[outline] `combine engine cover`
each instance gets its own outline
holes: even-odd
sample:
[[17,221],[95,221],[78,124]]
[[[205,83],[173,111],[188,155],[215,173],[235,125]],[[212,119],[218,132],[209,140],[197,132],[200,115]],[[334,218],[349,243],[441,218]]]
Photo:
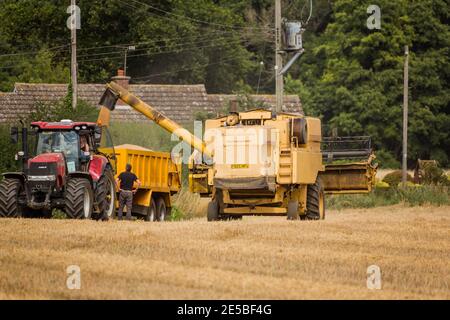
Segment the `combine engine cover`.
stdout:
[[265,126],[232,126],[213,129],[209,130],[208,135],[214,135],[214,141],[211,146],[214,150],[214,160],[216,172],[214,178],[214,185],[216,188],[234,190],[232,189],[247,190],[262,189],[275,191],[279,157],[279,145],[278,130]]

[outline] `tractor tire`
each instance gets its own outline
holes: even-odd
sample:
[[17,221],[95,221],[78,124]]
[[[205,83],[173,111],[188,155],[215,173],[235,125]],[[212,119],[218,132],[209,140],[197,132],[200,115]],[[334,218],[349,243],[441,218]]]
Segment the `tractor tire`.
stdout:
[[152,196],[150,205],[147,210],[147,214],[144,219],[146,220],[144,221],[152,222],[156,221],[157,214],[157,210],[156,203],[155,199]]
[[89,219],[92,217],[94,198],[93,191],[90,183],[87,179],[81,178],[73,178],[68,181],[66,186],[65,199],[65,211],[69,219]]
[[299,218],[299,211],[298,213],[299,204],[298,200],[292,200],[290,201],[289,201],[287,209],[287,219],[290,220],[298,220]]
[[165,221],[167,214],[167,210],[165,202],[163,198],[161,196],[157,201],[157,221],[163,222],[164,221]]
[[325,198],[324,189],[320,178],[317,178],[316,182],[312,185],[308,185],[307,190],[306,216],[306,220],[321,220],[325,219]]
[[16,179],[10,179],[4,178],[0,183],[0,217],[4,217],[15,218],[22,217],[23,213],[23,209],[18,202],[19,198],[22,188],[22,184],[20,180]]
[[104,174],[100,178],[98,182],[95,194],[95,197],[99,212],[93,214],[93,218],[97,220],[101,219],[105,221],[114,218],[115,214],[115,210],[116,194],[114,176],[110,170],[105,170]]
[[219,205],[217,199],[213,199],[215,200],[211,200],[208,204],[207,213],[207,221],[217,221],[220,219],[219,210]]

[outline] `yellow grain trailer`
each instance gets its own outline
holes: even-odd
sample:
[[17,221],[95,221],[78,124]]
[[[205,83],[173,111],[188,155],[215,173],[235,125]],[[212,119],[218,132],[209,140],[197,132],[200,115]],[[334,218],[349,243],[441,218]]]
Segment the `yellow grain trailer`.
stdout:
[[114,146],[114,152],[116,160],[116,177],[124,171],[127,163],[132,164],[132,172],[137,175],[142,184],[135,195],[133,201],[133,207],[132,211],[133,215],[137,215],[144,216],[145,220],[150,221],[162,221],[168,218],[170,215],[172,205],[171,200],[171,196],[179,191],[181,187],[181,163],[178,164],[172,161],[170,153],[164,152],[156,152],[139,146],[129,145]]

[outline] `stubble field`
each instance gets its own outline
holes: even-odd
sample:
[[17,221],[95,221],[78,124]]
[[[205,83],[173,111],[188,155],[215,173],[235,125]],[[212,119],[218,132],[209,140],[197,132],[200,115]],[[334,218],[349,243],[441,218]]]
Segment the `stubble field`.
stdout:
[[[325,221],[287,221],[281,217],[250,217],[239,221],[208,223],[203,219],[166,223],[124,222],[112,221],[105,223],[92,221],[9,219],[0,219],[0,299],[246,299],[450,299],[450,207],[406,207],[398,205],[373,209],[329,210]],[[382,290],[368,290],[367,285],[367,269],[372,264],[381,268]],[[72,291],[67,288],[67,268],[71,265],[78,265],[81,271],[81,289]]]

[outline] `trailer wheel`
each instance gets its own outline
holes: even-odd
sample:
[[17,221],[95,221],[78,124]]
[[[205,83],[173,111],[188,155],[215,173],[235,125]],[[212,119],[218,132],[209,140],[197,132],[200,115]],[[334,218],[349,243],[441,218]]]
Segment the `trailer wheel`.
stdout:
[[299,219],[299,215],[298,211],[299,205],[298,200],[292,200],[290,201],[289,201],[287,209],[287,219],[290,220],[297,220]]
[[219,205],[217,199],[213,199],[215,200],[211,200],[208,204],[207,215],[207,221],[215,221],[219,220]]
[[67,183],[65,195],[65,211],[68,217],[72,219],[90,219],[92,215],[94,198],[93,191],[91,185],[88,180],[81,178],[71,178]]
[[306,220],[321,220],[325,219],[325,200],[324,189],[320,178],[317,178],[316,182],[312,185],[308,185],[307,190],[306,216]]
[[150,205],[147,210],[147,214],[145,217],[145,221],[153,222],[156,221],[157,209],[155,201],[155,200],[152,196],[150,203],[151,201]]
[[22,184],[20,180],[16,179],[6,179],[1,180],[0,187],[0,217],[8,217],[15,218],[22,217],[23,211],[22,207],[18,203],[19,198],[22,188]]
[[101,219],[105,220],[105,221],[115,217],[115,208],[116,194],[114,178],[112,172],[109,170],[105,170],[104,174],[100,177],[96,190],[96,201],[100,212],[93,214],[93,218],[97,220]]
[[161,221],[159,222],[165,221],[167,213],[167,210],[165,202],[163,198],[161,196],[157,201],[157,221]]

